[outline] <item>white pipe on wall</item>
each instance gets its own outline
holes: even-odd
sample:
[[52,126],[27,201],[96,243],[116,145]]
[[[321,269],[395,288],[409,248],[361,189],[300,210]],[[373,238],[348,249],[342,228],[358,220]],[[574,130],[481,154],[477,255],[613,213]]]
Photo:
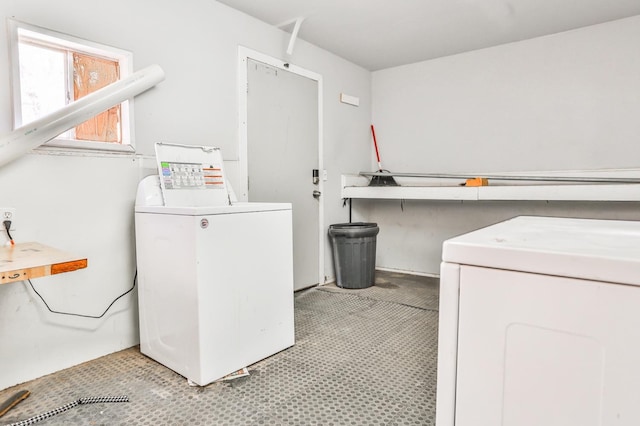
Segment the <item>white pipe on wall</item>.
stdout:
[[35,148],[94,116],[143,92],[164,80],[164,72],[160,66],[152,65],[134,73],[130,76],[102,88],[52,113],[42,117],[7,134],[0,136],[0,168],[25,154],[30,150]]

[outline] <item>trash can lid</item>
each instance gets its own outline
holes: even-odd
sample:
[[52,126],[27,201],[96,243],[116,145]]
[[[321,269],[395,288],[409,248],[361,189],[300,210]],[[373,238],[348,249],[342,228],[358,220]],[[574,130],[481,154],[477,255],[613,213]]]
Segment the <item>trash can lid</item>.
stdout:
[[336,224],[330,225],[329,230],[329,234],[332,236],[361,237],[371,237],[377,235],[379,231],[379,229],[376,223],[355,222],[353,223],[346,223]]
[[357,222],[353,222],[351,223],[344,223],[334,224],[330,225],[330,228],[339,229],[355,229],[372,228],[377,227],[377,223]]

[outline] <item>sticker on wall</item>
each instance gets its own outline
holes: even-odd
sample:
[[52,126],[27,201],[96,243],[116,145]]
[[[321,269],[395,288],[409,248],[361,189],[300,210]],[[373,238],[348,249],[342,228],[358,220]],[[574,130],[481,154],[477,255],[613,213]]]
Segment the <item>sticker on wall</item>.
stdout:
[[184,163],[162,161],[161,168],[162,179],[166,189],[224,189],[224,178],[221,166],[212,164]]

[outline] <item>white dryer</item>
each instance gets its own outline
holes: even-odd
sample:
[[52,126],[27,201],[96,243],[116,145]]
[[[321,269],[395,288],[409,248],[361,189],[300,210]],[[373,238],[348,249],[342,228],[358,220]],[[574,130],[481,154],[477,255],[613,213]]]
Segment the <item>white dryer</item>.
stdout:
[[441,271],[436,426],[557,426],[640,425],[640,276],[640,222],[539,217],[519,217],[445,241]]

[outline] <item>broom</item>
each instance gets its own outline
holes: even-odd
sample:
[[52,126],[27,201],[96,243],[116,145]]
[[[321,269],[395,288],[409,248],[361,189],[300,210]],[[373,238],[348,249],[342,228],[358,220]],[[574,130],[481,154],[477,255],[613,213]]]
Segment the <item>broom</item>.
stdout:
[[[369,186],[399,186],[392,176],[381,176],[377,175],[372,177],[369,183]],[[375,130],[373,124],[371,126],[371,130],[373,138],[377,160],[379,173],[390,173],[389,171],[382,169],[382,167],[378,147],[376,139]]]

